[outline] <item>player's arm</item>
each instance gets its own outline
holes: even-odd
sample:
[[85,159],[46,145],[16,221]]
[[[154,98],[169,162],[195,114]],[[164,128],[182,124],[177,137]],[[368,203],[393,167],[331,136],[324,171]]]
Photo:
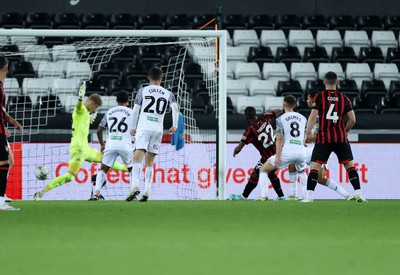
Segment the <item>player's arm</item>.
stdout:
[[308,119],[306,131],[305,136],[306,140],[306,143],[313,142],[313,140],[315,137],[313,133],[312,134],[312,129],[314,128],[316,121],[318,113],[318,110],[314,109],[312,109],[311,113]]
[[348,132],[352,129],[356,122],[356,119],[355,114],[353,110],[352,110],[347,113],[347,115],[348,119],[346,125],[345,131]]
[[11,124],[15,126],[19,131],[20,134],[22,134],[23,130],[23,128],[21,124],[13,118],[10,116],[5,112],[5,120],[6,122]]
[[78,100],[77,105],[76,107],[78,112],[82,111],[83,109],[83,103],[82,101],[86,91],[86,86],[84,81],[83,83],[80,87],[78,93]]
[[276,117],[280,117],[284,112],[284,110],[282,109],[269,109],[265,111],[267,112],[265,113],[274,113]]
[[103,137],[103,132],[107,127],[107,113],[103,118],[99,124],[99,125],[96,132],[98,139],[99,142],[101,146],[101,151],[104,151],[105,145],[105,143]]
[[234,148],[233,157],[234,157],[241,152],[241,151],[246,144],[242,141],[241,141],[238,146],[236,146],[235,150]]
[[172,110],[172,118],[173,124],[171,128],[169,129],[169,133],[174,133],[177,129],[178,125],[179,109],[179,108],[175,100],[175,98],[173,94],[171,93],[169,100],[170,106]]
[[252,139],[252,132],[249,127],[244,133],[238,146],[234,149],[233,156],[234,157],[238,154],[240,153],[244,146],[250,143],[251,143]]
[[133,109],[133,117],[132,124],[131,135],[133,136],[135,135],[138,121],[141,107],[143,99],[142,91],[144,90],[140,89],[139,90],[136,96]]
[[276,147],[275,166],[279,167],[280,165],[280,159],[282,151],[283,141],[285,132],[284,134],[284,130],[283,125],[281,119],[282,118],[278,118],[276,122],[277,125],[276,130],[276,136],[275,143]]

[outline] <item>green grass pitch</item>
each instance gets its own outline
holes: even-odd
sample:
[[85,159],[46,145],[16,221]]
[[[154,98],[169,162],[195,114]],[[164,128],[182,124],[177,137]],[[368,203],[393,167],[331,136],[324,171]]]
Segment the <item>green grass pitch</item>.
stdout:
[[316,201],[312,204],[303,205],[296,202],[212,201],[150,201],[146,203],[114,201],[95,202],[79,201],[43,201],[39,202],[15,202],[11,204],[21,208],[20,212],[0,211],[0,274],[186,274],[395,274],[399,273],[400,237],[400,203],[396,201],[371,201],[366,204],[342,201]]

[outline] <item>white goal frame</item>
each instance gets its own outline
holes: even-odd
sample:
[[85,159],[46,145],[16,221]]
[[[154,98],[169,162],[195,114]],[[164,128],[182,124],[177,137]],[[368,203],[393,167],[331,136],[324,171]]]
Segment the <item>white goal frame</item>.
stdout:
[[218,47],[219,67],[218,96],[217,121],[218,125],[217,134],[217,168],[218,200],[226,200],[225,180],[226,170],[226,154],[227,132],[227,104],[226,83],[227,61],[227,32],[223,30],[66,30],[50,29],[46,30],[30,29],[0,29],[0,36],[23,36],[64,37],[162,37],[166,38],[193,37],[210,37],[219,39]]

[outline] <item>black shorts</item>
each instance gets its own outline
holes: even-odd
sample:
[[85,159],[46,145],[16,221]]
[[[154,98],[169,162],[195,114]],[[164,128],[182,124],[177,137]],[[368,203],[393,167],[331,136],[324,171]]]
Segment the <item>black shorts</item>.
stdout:
[[312,162],[316,162],[322,164],[326,164],[332,152],[334,152],[336,155],[338,159],[340,164],[345,164],[352,160],[353,160],[352,150],[351,149],[350,145],[347,141],[346,143],[335,143],[323,144],[319,143],[315,144],[315,146],[313,150],[311,160]]
[[9,153],[9,149],[7,139],[5,135],[5,133],[1,133],[3,134],[0,134],[0,161],[3,161],[8,160]]

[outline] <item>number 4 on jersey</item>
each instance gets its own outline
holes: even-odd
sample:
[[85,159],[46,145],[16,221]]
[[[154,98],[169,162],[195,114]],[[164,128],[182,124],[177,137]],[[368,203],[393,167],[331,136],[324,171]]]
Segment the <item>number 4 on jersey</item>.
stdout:
[[330,104],[326,117],[326,119],[330,120],[334,120],[333,121],[335,124],[339,118],[337,114],[338,113],[334,111],[335,105],[336,104]]

